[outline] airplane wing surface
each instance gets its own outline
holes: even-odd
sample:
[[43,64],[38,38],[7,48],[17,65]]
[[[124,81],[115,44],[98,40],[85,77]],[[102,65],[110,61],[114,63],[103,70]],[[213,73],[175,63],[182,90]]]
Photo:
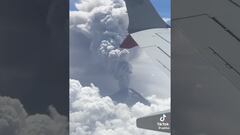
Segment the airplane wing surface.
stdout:
[[145,129],[150,129],[156,131],[160,131],[168,133],[172,132],[170,131],[171,115],[170,110],[165,110],[167,111],[164,111],[160,113],[153,115],[144,117],[137,119],[137,127]]
[[128,29],[129,33],[132,33],[148,29],[155,28],[167,28],[169,27],[159,15],[154,8],[150,1],[151,0],[125,0],[126,5],[128,10],[129,20],[129,27]]
[[[122,42],[121,48],[126,48],[128,49],[133,47],[138,46],[148,54],[155,63],[170,77],[171,64],[170,63],[171,59],[170,42],[170,28],[168,24],[166,24],[156,11],[150,1],[151,0],[125,0],[128,12],[129,18],[129,25],[128,30],[129,34],[127,38]],[[141,128],[170,133],[170,110],[164,111],[166,112],[161,112],[157,115],[153,115],[144,117],[137,120],[137,127]]]
[[[202,15],[195,17],[176,21],[177,25],[179,29],[183,30],[183,34],[188,37],[191,41],[193,47],[195,47],[202,56],[204,58],[209,62],[209,64],[218,70],[220,74],[224,75],[227,78],[239,89],[240,89],[240,59],[239,61],[240,55],[240,44],[238,40],[234,37],[212,18],[207,15]],[[197,27],[202,24],[205,28]],[[198,31],[199,32],[194,35],[193,36],[194,31]]]
[[165,73],[169,76],[170,76],[170,69],[171,71],[170,63],[171,59],[170,44],[170,33],[171,31],[169,27],[163,20],[156,11],[150,1],[151,0],[125,0],[128,11],[129,19],[129,26],[128,30],[130,34],[129,35],[122,44],[121,47],[124,48],[128,48],[128,49],[133,47],[138,46],[147,53],[158,66],[162,68]]
[[132,38],[135,40],[139,47],[147,53],[153,60],[157,64],[161,67],[166,74],[170,77],[170,63],[171,59],[170,44],[170,29],[168,28],[160,28],[156,29],[151,29],[138,32],[131,34]]
[[240,103],[240,51],[240,21],[238,18],[240,11],[240,0],[203,0],[199,1],[187,0],[172,0],[173,9],[172,20],[172,98],[173,96],[172,103],[174,106],[172,109],[172,127],[176,134],[191,134],[198,135],[202,134],[206,135],[215,134],[221,135],[230,134],[237,134],[240,132],[239,125],[240,117],[237,116],[240,114],[239,102]]
[[[170,73],[170,56],[172,57],[172,98],[173,96],[172,104],[175,105],[172,109],[173,132],[180,135],[191,134],[197,135],[204,134],[204,135],[213,134],[223,135],[228,134],[235,134],[240,132],[239,126],[240,117],[237,116],[240,114],[239,102],[240,103],[240,43],[240,21],[238,18],[240,11],[240,0],[180,0],[172,0],[172,8],[173,12],[172,17],[172,32],[173,36],[172,41],[172,56],[170,54],[170,48],[166,47],[167,43],[170,47],[170,37],[164,37],[163,31],[169,27],[160,17],[157,17],[156,13],[150,5],[149,0],[142,0],[138,1],[132,0],[125,0],[127,5],[130,21],[129,29],[130,35],[127,41],[122,43],[129,48],[137,45],[146,51],[152,59],[159,63],[160,67],[164,67]],[[156,33],[162,33],[159,37]]]

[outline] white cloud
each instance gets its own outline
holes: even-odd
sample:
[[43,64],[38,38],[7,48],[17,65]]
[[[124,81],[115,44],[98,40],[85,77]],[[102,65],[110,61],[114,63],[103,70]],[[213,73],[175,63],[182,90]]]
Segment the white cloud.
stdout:
[[163,19],[167,24],[171,25],[171,18],[163,18]]
[[165,135],[165,133],[156,132],[139,129],[136,126],[136,118],[158,112],[164,110],[169,109],[169,105],[170,99],[164,100],[156,99],[155,97],[149,98],[150,102],[152,103],[150,107],[140,103],[136,103],[133,107],[129,107],[125,104],[120,103],[116,104],[108,97],[102,97],[99,93],[99,89],[93,85],[89,87],[83,87],[79,81],[74,80],[70,80],[70,134],[73,135],[133,135]]
[[43,115],[39,114],[33,115],[29,115],[25,110],[23,106],[19,100],[10,98],[8,97],[0,97],[0,134],[3,135],[67,135],[68,133],[68,122],[66,117],[62,116],[57,112],[55,108],[51,107],[49,109],[50,115]]

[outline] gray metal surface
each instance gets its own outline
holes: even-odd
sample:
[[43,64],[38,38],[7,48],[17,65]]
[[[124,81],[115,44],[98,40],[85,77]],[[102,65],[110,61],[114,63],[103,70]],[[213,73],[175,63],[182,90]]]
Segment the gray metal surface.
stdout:
[[[125,0],[128,12],[129,18],[129,26],[128,31],[131,35],[140,48],[144,50],[161,69],[170,77],[170,69],[171,71],[170,63],[171,59],[170,42],[170,31],[171,31],[169,27],[163,20],[155,10],[153,6],[149,0]],[[140,128],[165,132],[170,132],[170,112],[169,109],[166,113],[167,121],[163,121],[163,125],[167,123],[164,128],[156,124],[162,124],[162,121],[159,122],[159,118],[161,117],[162,113],[157,115],[147,116],[143,118],[139,118],[137,121],[137,126]]]
[[211,17],[217,18],[216,19],[216,20],[229,30],[235,35],[240,38],[240,30],[239,23],[240,25],[240,20],[238,19],[240,11],[239,0],[198,0],[200,1],[192,0],[184,0],[180,1],[174,0],[172,6],[173,13],[172,15],[172,19],[174,20],[178,18],[191,17],[193,16],[205,14]]
[[136,41],[140,48],[144,50],[152,59],[169,77],[170,75],[171,66],[170,68],[171,57],[171,53],[170,48],[171,50],[170,43],[170,31],[172,31],[168,28],[160,28],[156,29],[150,29],[138,32],[131,34],[132,38]]
[[[206,15],[201,15],[203,16],[194,17],[182,20],[180,20],[174,21],[176,22],[179,29],[183,29],[183,34],[189,39],[192,44],[192,46],[196,48],[203,57],[204,58],[221,74],[231,81],[234,85],[240,89],[240,61],[238,56],[240,56],[239,51],[240,53],[240,42],[233,37],[227,32],[217,23],[210,17]],[[198,27],[199,25],[204,26],[204,28]]]
[[240,77],[239,72],[240,68],[240,46],[239,39],[240,35],[239,18],[240,9],[238,5],[239,0],[203,0],[199,1],[187,0],[172,0],[172,17],[174,18],[172,22],[172,106],[172,126],[174,134],[179,135],[238,135],[240,132],[240,116]]
[[137,32],[143,30],[154,28],[165,28],[169,27],[162,19],[156,11],[150,1],[151,0],[125,0],[128,11],[129,19],[129,33],[132,33]]
[[158,114],[153,115],[144,117],[137,119],[137,127],[145,129],[150,129],[156,131],[164,132],[168,133],[172,132],[170,131],[171,121],[171,115],[170,110],[168,110],[163,112],[162,112]]

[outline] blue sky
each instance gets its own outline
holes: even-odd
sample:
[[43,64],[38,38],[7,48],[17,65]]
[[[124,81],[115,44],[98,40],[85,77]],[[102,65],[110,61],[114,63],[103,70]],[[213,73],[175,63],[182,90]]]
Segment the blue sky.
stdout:
[[[170,10],[171,6],[171,0],[151,0],[154,6],[157,10],[161,16],[161,17],[166,18],[170,18],[171,14]],[[71,4],[70,2],[70,10],[75,10],[74,5],[75,4]]]
[[171,0],[151,0],[154,6],[161,16],[161,17],[166,18],[170,18],[171,16]]

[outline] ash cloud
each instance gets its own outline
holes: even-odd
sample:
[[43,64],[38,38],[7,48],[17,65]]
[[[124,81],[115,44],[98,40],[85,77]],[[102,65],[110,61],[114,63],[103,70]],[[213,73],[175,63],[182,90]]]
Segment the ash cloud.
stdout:
[[[98,66],[98,68],[93,68],[93,70],[101,72],[106,72],[115,79],[118,83],[118,89],[124,89],[128,88],[128,83],[129,77],[131,73],[131,66],[126,59],[129,52],[124,49],[119,49],[119,47],[122,42],[128,34],[127,30],[128,24],[128,18],[124,1],[122,0],[82,0],[76,4],[77,11],[70,11],[70,31],[73,33],[81,34],[82,39],[77,39],[80,41],[86,41],[84,42],[77,42],[82,45],[77,45],[82,49],[86,49],[90,53],[85,55],[85,58],[91,61],[90,66]],[[74,60],[76,56],[72,56],[71,65],[74,65],[74,63],[79,63],[83,62],[85,65],[87,60]],[[73,50],[72,53],[73,54],[75,50]],[[92,70],[88,72],[93,72]]]

